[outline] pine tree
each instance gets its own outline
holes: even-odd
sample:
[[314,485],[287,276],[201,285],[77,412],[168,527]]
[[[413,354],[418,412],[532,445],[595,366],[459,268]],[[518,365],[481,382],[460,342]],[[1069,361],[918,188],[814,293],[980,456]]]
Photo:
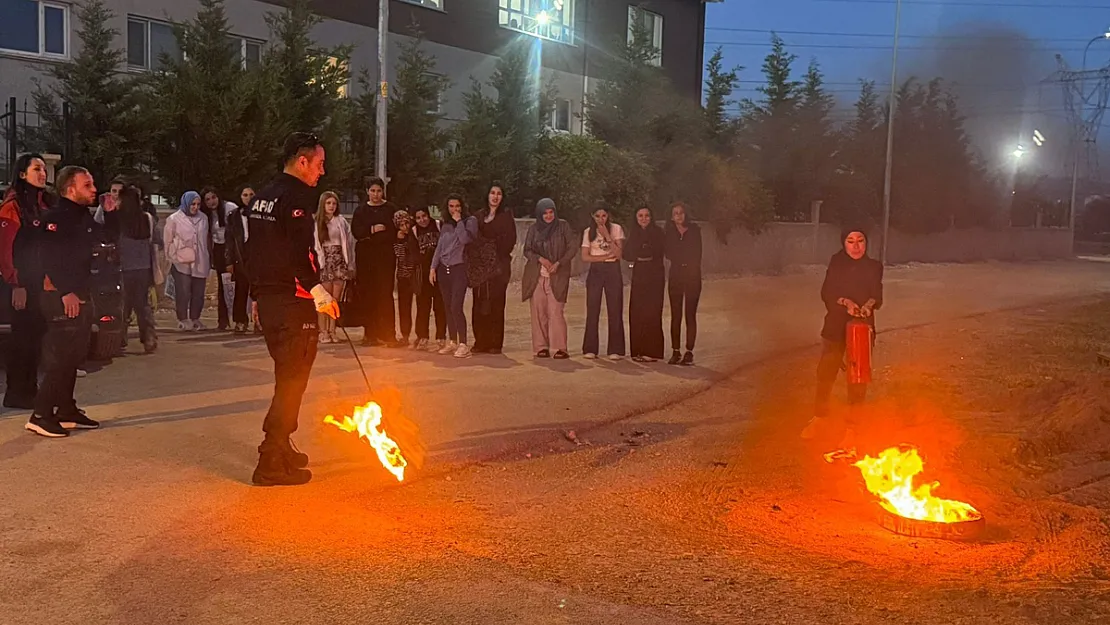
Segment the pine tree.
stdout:
[[807,211],[813,201],[825,199],[828,185],[835,168],[840,139],[829,117],[835,103],[833,97],[824,89],[824,77],[815,58],[810,63],[799,91],[796,126],[792,131],[790,147],[793,151],[796,211]]
[[730,98],[739,84],[739,73],[743,68],[739,66],[725,72],[723,66],[723,49],[719,46],[707,63],[705,84],[706,92],[706,100],[704,110],[710,141],[718,151],[727,153],[730,149],[736,129],[735,123],[727,116],[727,108],[736,102]]
[[414,37],[401,45],[395,81],[388,113],[388,142],[389,198],[396,203],[412,208],[431,205],[442,199],[443,169],[442,151],[446,142],[446,133],[437,125],[441,117],[439,106],[441,94],[449,87],[449,80],[436,72],[436,58],[424,50],[422,35],[416,32]]
[[141,147],[145,142],[134,114],[136,103],[136,86],[131,76],[117,72],[124,60],[124,52],[112,45],[119,32],[108,25],[115,16],[101,0],[88,0],[76,7],[77,36],[81,43],[80,50],[71,62],[51,66],[45,73],[51,79],[47,84],[37,81],[32,99],[41,117],[41,127],[22,148],[62,152],[65,147],[66,122],[61,111],[61,103],[69,103],[72,153],[62,154],[65,163],[82,165],[92,172],[96,180],[102,183],[119,174],[136,175],[141,165]]

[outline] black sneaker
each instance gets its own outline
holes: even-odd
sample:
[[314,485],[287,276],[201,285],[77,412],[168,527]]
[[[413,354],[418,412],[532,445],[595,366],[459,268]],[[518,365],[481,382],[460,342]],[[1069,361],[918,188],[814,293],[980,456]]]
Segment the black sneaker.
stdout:
[[258,464],[252,475],[252,483],[259,486],[274,486],[279,485],[290,486],[307,484],[311,479],[312,473],[306,469],[293,467],[287,455],[279,448],[274,447],[261,452]]
[[44,437],[53,438],[69,437],[69,432],[54,418],[41,417],[33,414],[25,426],[25,429]]
[[88,417],[83,410],[78,409],[76,414],[58,414],[57,419],[61,426],[67,429],[96,429],[100,427],[100,423]]
[[670,359],[668,360],[668,364],[672,365],[676,365],[681,364],[682,360],[682,356],[680,352],[676,350],[674,350]]
[[680,362],[684,366],[692,366],[694,363],[694,357],[692,351],[687,351]]
[[3,407],[24,410],[34,410],[34,397],[22,397],[9,395],[5,395],[3,402]]

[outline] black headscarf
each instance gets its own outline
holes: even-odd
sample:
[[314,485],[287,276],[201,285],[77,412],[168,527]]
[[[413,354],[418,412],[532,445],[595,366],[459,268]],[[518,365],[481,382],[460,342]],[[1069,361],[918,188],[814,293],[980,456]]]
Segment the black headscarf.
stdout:
[[842,250],[844,247],[846,239],[854,232],[858,232],[864,236],[865,242],[869,239],[866,228],[856,225],[847,225],[842,227],[840,241]]

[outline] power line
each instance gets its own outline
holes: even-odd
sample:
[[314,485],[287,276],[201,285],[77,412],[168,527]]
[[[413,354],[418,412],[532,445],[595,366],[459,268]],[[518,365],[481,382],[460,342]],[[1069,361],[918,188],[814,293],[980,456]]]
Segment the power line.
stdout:
[[[705,31],[713,31],[768,34],[815,36],[832,37],[891,38],[893,33],[872,33],[817,31],[805,31],[770,29],[762,29],[727,27],[706,27]],[[950,39],[959,40],[988,38],[989,39],[1001,39],[1005,37],[1001,35],[913,35],[899,34],[900,38],[913,39],[940,39],[945,40]],[[1075,43],[1085,41],[1084,37],[1079,36],[1075,37],[1045,38],[1038,38],[1034,41],[1048,42],[1052,41],[1069,42]]]
[[[1078,4],[1056,4],[1017,2],[972,2],[964,0],[903,0],[903,4],[914,5],[951,6],[982,8],[1030,8],[1043,9],[1110,10],[1110,5]],[[850,4],[894,5],[898,0],[807,0],[811,2],[818,2]]]

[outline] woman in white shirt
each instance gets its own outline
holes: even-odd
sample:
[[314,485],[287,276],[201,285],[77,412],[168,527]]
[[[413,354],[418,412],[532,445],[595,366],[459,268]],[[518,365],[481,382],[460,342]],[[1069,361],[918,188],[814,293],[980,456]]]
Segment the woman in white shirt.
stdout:
[[171,273],[174,280],[176,309],[179,331],[197,331],[205,329],[199,319],[203,309],[206,280],[211,270],[211,258],[208,247],[209,235],[209,221],[201,209],[201,196],[194,191],[187,191],[182,197],[179,209],[168,218],[164,231],[165,250],[168,258],[173,265]]
[[[316,253],[319,265],[321,285],[337,300],[341,300],[347,281],[353,279],[355,266],[353,239],[349,223],[339,212],[339,198],[335,192],[325,191],[320,197],[316,214],[315,243]],[[319,317],[319,343],[338,343],[335,336],[336,320],[320,312]]]
[[593,214],[594,223],[583,234],[581,255],[583,262],[588,263],[588,273],[586,282],[587,300],[586,326],[583,341],[583,353],[587,359],[596,359],[599,353],[599,323],[603,295],[606,302],[608,325],[607,354],[610,360],[620,360],[625,354],[625,335],[623,319],[623,286],[620,262],[625,234],[621,226],[610,222],[608,209],[599,203],[595,208]]

